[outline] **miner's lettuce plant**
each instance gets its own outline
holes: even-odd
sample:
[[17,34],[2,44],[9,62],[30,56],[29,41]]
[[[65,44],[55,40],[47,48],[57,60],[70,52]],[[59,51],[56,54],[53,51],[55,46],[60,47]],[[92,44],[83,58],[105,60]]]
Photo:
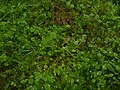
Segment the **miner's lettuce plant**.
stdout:
[[19,90],[23,89],[28,90],[64,90],[118,90],[120,87],[120,15],[119,10],[120,12],[119,0],[114,1],[112,0],[59,0],[45,0],[41,1],[37,0],[35,1],[27,0],[29,1],[21,0],[2,0],[0,4],[0,66],[0,90]]

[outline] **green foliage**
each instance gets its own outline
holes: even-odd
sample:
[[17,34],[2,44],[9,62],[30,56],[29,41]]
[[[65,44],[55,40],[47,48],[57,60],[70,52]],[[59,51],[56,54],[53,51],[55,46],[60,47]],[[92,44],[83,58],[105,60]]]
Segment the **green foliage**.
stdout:
[[0,90],[62,90],[118,90],[120,87],[120,15],[119,10],[120,12],[119,0],[115,2],[108,0],[40,0],[27,0],[29,1],[21,0],[2,0],[0,7]]

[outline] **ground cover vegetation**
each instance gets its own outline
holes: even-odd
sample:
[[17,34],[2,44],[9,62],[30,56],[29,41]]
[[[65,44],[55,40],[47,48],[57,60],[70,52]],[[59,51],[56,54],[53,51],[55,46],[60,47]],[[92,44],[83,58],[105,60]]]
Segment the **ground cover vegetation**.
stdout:
[[119,0],[114,1],[108,0],[1,0],[0,3],[0,90],[119,90],[120,88],[120,11]]

